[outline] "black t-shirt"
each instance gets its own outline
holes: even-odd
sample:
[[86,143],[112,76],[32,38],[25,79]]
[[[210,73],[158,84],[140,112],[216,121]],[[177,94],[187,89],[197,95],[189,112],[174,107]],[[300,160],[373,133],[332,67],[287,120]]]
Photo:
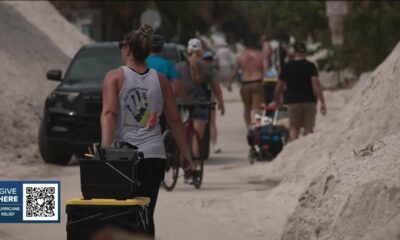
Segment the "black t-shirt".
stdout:
[[286,104],[294,103],[309,102],[317,102],[316,96],[314,94],[312,86],[312,76],[318,76],[318,72],[316,66],[312,63],[304,59],[305,60],[292,60],[287,63],[283,68],[280,74],[279,78],[286,83],[287,89],[285,93],[284,98]]

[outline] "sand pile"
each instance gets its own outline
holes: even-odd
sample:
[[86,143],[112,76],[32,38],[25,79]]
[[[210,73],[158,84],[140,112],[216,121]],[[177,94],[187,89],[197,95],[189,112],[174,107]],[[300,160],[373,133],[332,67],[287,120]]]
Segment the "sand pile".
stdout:
[[[46,71],[56,68],[65,70],[70,58],[44,33],[33,24],[10,4],[0,2],[0,47],[0,66],[2,70],[0,74],[0,131],[2,135],[0,139],[0,163],[2,167],[13,163],[24,163],[32,161],[40,161],[37,149],[37,135],[40,121],[42,116],[44,100],[57,83],[46,80]],[[16,3],[24,8],[33,10],[40,3],[43,7],[46,2],[25,2],[23,3]],[[74,37],[70,36],[67,30],[64,32],[63,24],[58,27],[57,32],[65,34],[65,39],[74,42]],[[43,15],[39,15],[44,19],[53,19],[52,15]],[[53,22],[48,25],[57,24]],[[46,25],[41,28],[46,29]],[[43,24],[47,24],[44,20]]]
[[361,239],[367,233],[384,226],[400,213],[400,185],[399,162],[398,157],[400,153],[400,134],[388,137],[362,148],[357,156],[352,152],[342,154],[330,160],[327,168],[312,181],[310,185],[300,198],[295,212],[290,218],[286,226],[282,239]]
[[400,222],[400,218],[398,215],[396,218],[390,221],[387,225],[369,233],[363,238],[361,239],[366,240],[398,240],[400,235],[400,228],[399,230]]
[[[327,157],[313,162],[321,167],[322,173],[312,180],[310,185],[300,198],[295,212],[290,218],[286,226],[282,239],[360,239],[370,231],[378,234],[377,229],[385,226],[400,213],[400,188],[399,159],[400,129],[400,120],[398,114],[400,107],[398,103],[400,95],[400,85],[398,81],[400,74],[400,43],[385,61],[371,74],[369,78],[354,89],[354,96],[341,113],[337,123],[333,125],[326,132],[322,131],[318,141],[322,151],[316,151],[317,154],[326,154],[326,144],[331,146]],[[399,223],[396,219],[393,224]],[[313,176],[312,172],[308,172]]]
[[[385,225],[399,213],[399,173],[397,156],[399,155],[399,135],[384,138],[380,140],[383,136],[397,133],[400,129],[400,122],[397,115],[400,109],[398,103],[400,86],[397,81],[400,75],[400,45],[398,45],[391,54],[368,78],[361,81],[354,89],[353,98],[341,113],[339,122],[331,127],[337,129],[337,133],[333,136],[327,133],[327,137],[334,139],[336,135],[336,140],[332,142],[332,148],[336,148],[326,162],[322,173],[315,178],[301,198],[294,214],[286,225],[285,232],[282,239],[310,239],[314,238],[331,239],[360,239],[368,232]],[[324,141],[322,135],[319,141]]]
[[87,36],[83,34],[74,26],[65,19],[50,2],[44,1],[7,1],[3,2],[15,7],[13,8],[20,13],[26,20],[37,28],[43,33],[65,54],[69,57],[72,58],[81,46],[91,41]]
[[[399,176],[398,160],[394,157],[400,153],[395,150],[399,136],[385,137],[400,132],[400,120],[398,116],[400,109],[398,102],[400,95],[400,85],[397,81],[400,77],[400,45],[398,45],[387,59],[372,73],[364,76],[350,92],[351,98],[337,114],[319,117],[316,133],[289,144],[273,163],[261,166],[256,164],[251,170],[256,176],[250,180],[262,182],[273,179],[281,181],[280,185],[271,191],[264,199],[265,211],[264,216],[264,227],[273,229],[271,239],[304,239],[359,239],[367,232],[385,224],[399,212],[399,205],[397,192]],[[328,110],[333,108],[328,100]],[[360,153],[356,157],[354,150]]]

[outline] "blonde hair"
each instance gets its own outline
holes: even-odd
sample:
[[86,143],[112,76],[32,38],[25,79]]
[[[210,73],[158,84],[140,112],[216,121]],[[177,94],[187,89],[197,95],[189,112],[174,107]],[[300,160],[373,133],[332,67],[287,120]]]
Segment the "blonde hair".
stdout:
[[202,60],[202,55],[201,51],[199,51],[189,50],[189,55],[188,59],[190,67],[191,76],[193,81],[196,83],[200,84],[203,80],[202,80],[199,68],[199,64]]

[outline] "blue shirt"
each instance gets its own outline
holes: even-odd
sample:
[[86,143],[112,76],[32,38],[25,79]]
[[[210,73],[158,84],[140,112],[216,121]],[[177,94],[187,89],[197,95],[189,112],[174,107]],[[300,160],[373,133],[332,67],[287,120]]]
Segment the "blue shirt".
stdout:
[[146,60],[146,64],[149,68],[153,69],[162,74],[170,81],[176,80],[179,76],[177,71],[173,63],[157,55],[153,54],[151,54]]

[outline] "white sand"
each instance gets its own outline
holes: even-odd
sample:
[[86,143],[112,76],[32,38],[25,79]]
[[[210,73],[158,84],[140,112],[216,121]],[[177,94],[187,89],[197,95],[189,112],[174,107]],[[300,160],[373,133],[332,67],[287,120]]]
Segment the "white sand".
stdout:
[[[400,122],[398,116],[400,109],[400,87],[399,82],[400,44],[385,61],[370,75],[364,75],[352,90],[326,93],[329,115],[317,119],[316,133],[289,144],[274,162],[265,164],[261,163],[250,166],[237,163],[246,156],[244,131],[238,127],[230,128],[229,139],[225,138],[227,160],[235,157],[235,162],[225,168],[212,168],[208,178],[220,184],[224,190],[213,190],[214,185],[206,180],[204,192],[198,191],[188,197],[188,193],[176,191],[181,197],[168,193],[172,203],[169,211],[175,215],[165,215],[163,219],[172,219],[180,214],[190,221],[198,216],[198,223],[209,224],[213,231],[223,230],[230,232],[206,235],[242,239],[245,235],[252,239],[325,239],[363,240],[382,239],[398,239],[400,232],[400,185],[399,166]],[[3,69],[0,73],[0,130],[0,167],[15,167],[6,176],[27,179],[44,177],[44,172],[65,179],[63,183],[71,196],[79,192],[77,169],[40,165],[36,140],[45,97],[57,85],[44,79],[46,71],[53,68],[65,68],[71,55],[85,42],[81,34],[66,22],[50,4],[41,2],[8,3],[0,2],[0,65]],[[242,121],[236,96],[229,94],[229,106],[235,106],[233,121]],[[188,198],[186,211],[193,209],[198,215],[192,216],[187,212],[180,212],[175,200]],[[185,237],[192,231],[175,224],[174,228]],[[165,236],[176,236],[177,231],[165,228]],[[210,224],[210,219],[223,224],[223,228]],[[225,188],[234,181],[232,190]],[[181,225],[195,225],[189,222],[181,222]],[[248,182],[259,187],[248,187]],[[233,122],[224,120],[227,125]],[[11,228],[14,235],[19,234]]]
[[[43,106],[46,96],[54,89],[57,83],[46,80],[46,72],[51,69],[60,69],[65,70],[70,59],[64,52],[72,52],[82,45],[83,41],[79,40],[82,34],[78,32],[78,37],[74,38],[74,33],[64,29],[66,24],[58,19],[62,19],[48,2],[16,2],[8,3],[0,2],[0,46],[0,66],[2,70],[0,74],[0,131],[2,135],[0,139],[0,166],[9,165],[10,162],[17,164],[41,161],[37,149],[37,139],[38,127],[43,114]],[[63,45],[67,46],[62,50],[55,43],[59,44],[56,39],[64,35]],[[59,32],[53,35],[53,40],[42,30]],[[38,25],[31,24],[31,20]],[[22,14],[26,11],[26,17]]]
[[[288,202],[287,208],[277,219],[279,224],[286,224],[283,229],[266,222],[266,226],[280,229],[273,237],[277,239],[283,234],[281,239],[359,239],[367,232],[385,224],[398,214],[397,192],[393,190],[398,188],[396,182],[399,178],[398,160],[395,156],[399,153],[396,149],[398,145],[398,136],[387,137],[382,140],[386,146],[370,156],[362,158],[355,157],[353,151],[375,142],[375,148],[379,148],[381,143],[377,141],[386,136],[399,132],[400,126],[397,115],[400,110],[398,102],[400,94],[399,76],[400,54],[400,45],[398,45],[391,54],[367,79],[363,79],[349,92],[351,99],[337,115],[332,116],[332,112],[327,116],[319,119],[316,133],[289,144],[279,157],[271,164],[260,167],[255,167],[245,173],[254,175],[260,179],[278,179],[282,180],[281,184],[272,191],[264,200],[266,205]],[[332,107],[327,100],[328,109]]]
[[52,41],[62,51],[69,57],[72,58],[82,45],[89,43],[91,40],[63,17],[55,7],[50,3],[46,1],[5,1],[4,3],[11,5],[17,11],[29,22],[36,27]]

